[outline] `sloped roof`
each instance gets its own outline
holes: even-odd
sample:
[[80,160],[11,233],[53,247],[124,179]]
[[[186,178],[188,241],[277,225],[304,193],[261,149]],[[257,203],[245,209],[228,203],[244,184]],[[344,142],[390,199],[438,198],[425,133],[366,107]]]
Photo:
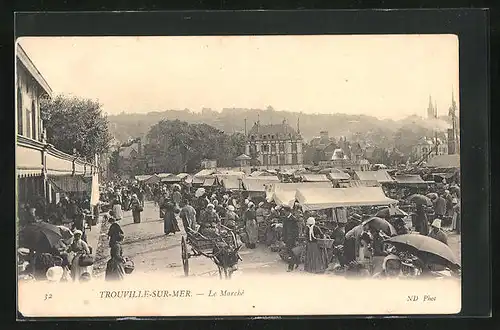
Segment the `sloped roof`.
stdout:
[[394,181],[390,175],[384,170],[380,170],[376,171],[355,171],[355,174],[358,179],[364,181],[376,181],[380,183],[385,183],[394,182]]
[[184,179],[188,177],[190,175],[186,173],[180,173],[176,175],[178,176],[177,177],[181,178],[179,179]]
[[194,175],[194,177],[202,177],[209,176],[213,175],[216,171],[215,169],[203,169]]
[[174,174],[168,173],[160,173],[155,175],[157,176],[161,179],[168,177]]
[[380,187],[358,187],[356,188],[329,188],[307,189],[297,189],[295,199],[299,202],[303,209],[308,211],[325,209],[343,206],[357,206],[380,205],[398,204],[398,201],[388,198]]
[[460,168],[460,155],[458,154],[453,154],[449,155],[441,155],[435,156],[429,160],[425,166],[427,167],[442,168]]
[[277,139],[289,138],[290,134],[293,137],[298,137],[299,135],[289,124],[285,123],[278,124],[260,125],[259,123],[255,123],[249,132],[249,135],[255,135],[258,140],[262,134],[263,136],[270,135],[274,135],[276,140]]
[[232,176],[230,177],[224,177],[221,179],[223,187],[228,190],[235,190],[242,189],[240,178]]
[[300,188],[332,188],[331,182],[312,182],[290,183],[274,182],[272,183],[265,184],[266,188],[266,199],[271,200],[276,192],[281,191],[293,192],[293,200],[294,196],[296,190]]
[[274,175],[266,171],[255,171],[251,173],[250,176],[253,177],[269,176],[273,176]]
[[347,173],[341,171],[339,172],[331,172],[327,174],[330,179],[333,180],[348,180],[350,179],[350,175]]
[[204,178],[203,185],[205,187],[210,187],[216,184],[216,178],[206,178],[205,180]]
[[135,146],[134,145],[130,145],[132,146],[124,147],[120,148],[119,155],[121,157],[126,158],[130,158],[134,152],[138,154],[138,152]]

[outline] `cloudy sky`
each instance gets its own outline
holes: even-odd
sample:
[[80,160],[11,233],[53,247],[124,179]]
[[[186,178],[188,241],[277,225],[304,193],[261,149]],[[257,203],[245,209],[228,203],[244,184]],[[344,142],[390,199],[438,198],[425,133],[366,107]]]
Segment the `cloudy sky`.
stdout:
[[458,104],[458,38],[453,35],[386,35],[380,36],[278,36],[170,37],[88,37],[22,38],[18,40],[56,94],[69,94],[99,100],[108,114],[159,111],[170,109],[188,109],[198,112],[204,107],[216,110],[229,107],[248,108],[264,108],[271,104],[276,110],[301,111],[305,113],[332,113],[365,114],[383,118],[397,119],[414,114],[425,116],[430,94],[437,103],[440,114],[446,114],[451,102],[452,89]]

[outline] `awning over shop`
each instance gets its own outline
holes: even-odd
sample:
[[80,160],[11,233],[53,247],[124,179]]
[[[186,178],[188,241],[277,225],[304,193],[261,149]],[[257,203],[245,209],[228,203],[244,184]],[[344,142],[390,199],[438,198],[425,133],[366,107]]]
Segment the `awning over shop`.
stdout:
[[20,143],[18,143],[16,147],[16,153],[15,157],[17,177],[22,177],[41,176],[43,172],[42,155],[42,151],[36,146],[25,145]]
[[276,204],[280,206],[287,205],[291,207],[293,207],[295,200],[296,190],[278,190],[273,194],[272,199]]
[[71,176],[66,176],[48,177],[49,182],[56,191],[68,193],[69,192],[85,192],[92,193],[92,178],[85,178],[82,176]]
[[376,171],[355,171],[355,179],[357,179],[363,181],[376,181],[380,183],[390,183],[394,182],[394,179],[390,176],[386,170],[380,170]]
[[425,166],[427,167],[442,168],[460,168],[460,155],[458,154],[453,154],[449,155],[441,155],[435,156],[429,160]]
[[136,178],[135,179],[140,182],[142,182],[148,180],[150,178],[151,178],[152,175],[138,175],[134,177]]
[[344,206],[363,206],[384,205],[397,204],[398,201],[388,198],[380,187],[361,187],[357,188],[329,188],[307,189],[297,189],[295,199],[299,202],[303,209],[308,211],[326,209]]
[[177,183],[183,181],[177,175],[173,175],[173,174],[169,176],[162,179],[161,180],[162,182],[169,183]]
[[205,179],[203,178],[197,177],[193,177],[191,183],[194,185],[199,185],[203,184]]
[[302,173],[301,178],[304,182],[330,182],[330,181],[325,174],[303,174]]
[[205,177],[213,175],[216,171],[217,170],[211,169],[203,169],[194,175],[194,177]]

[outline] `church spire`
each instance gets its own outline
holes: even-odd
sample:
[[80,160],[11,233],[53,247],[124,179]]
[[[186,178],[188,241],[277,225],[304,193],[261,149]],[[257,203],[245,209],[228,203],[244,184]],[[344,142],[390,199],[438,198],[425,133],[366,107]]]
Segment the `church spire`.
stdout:
[[297,119],[297,133],[300,134],[300,115]]
[[429,97],[429,103],[427,111],[427,116],[428,118],[432,118],[435,117],[435,110],[432,102],[432,98],[430,94]]

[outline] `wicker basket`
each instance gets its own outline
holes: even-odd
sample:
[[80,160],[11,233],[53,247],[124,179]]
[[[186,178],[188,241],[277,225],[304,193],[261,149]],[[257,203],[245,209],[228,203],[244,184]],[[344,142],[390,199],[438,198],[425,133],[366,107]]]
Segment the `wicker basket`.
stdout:
[[135,264],[134,263],[131,259],[127,259],[125,263],[124,264],[124,270],[126,274],[131,274],[135,268]]

